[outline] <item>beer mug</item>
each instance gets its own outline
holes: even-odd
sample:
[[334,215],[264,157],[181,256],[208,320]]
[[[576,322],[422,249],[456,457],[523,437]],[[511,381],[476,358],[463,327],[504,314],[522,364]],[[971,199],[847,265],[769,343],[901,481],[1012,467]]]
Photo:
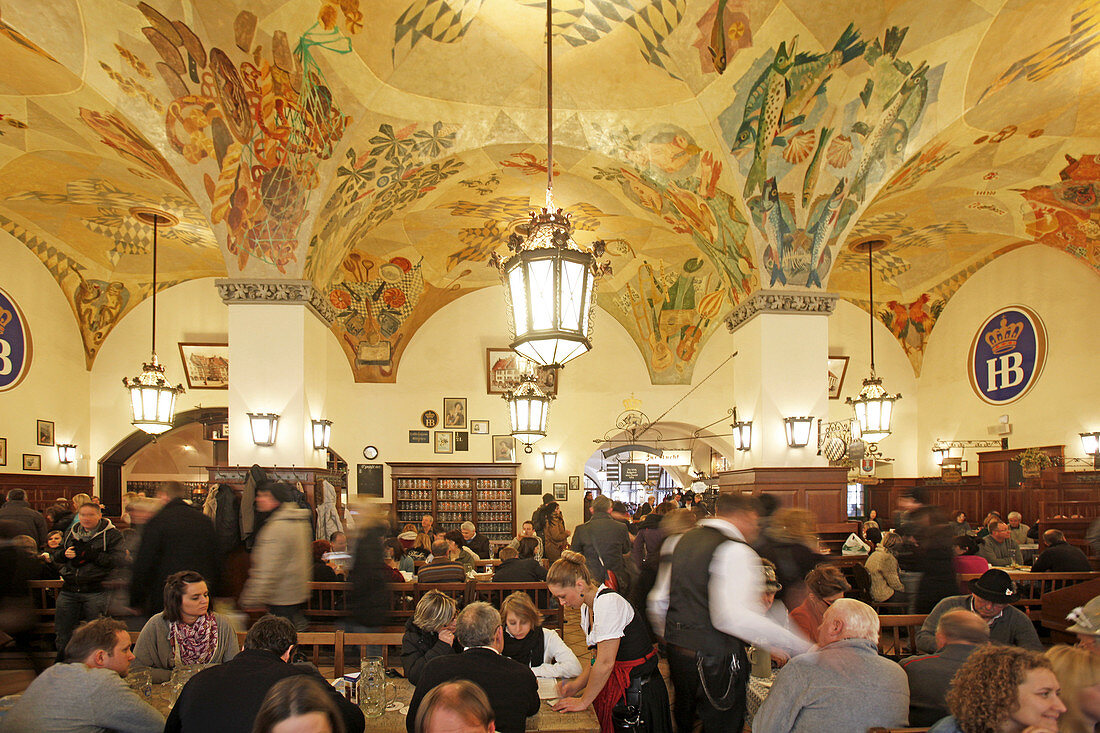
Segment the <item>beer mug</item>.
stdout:
[[365,717],[370,718],[382,717],[390,703],[396,702],[397,690],[394,684],[387,681],[381,657],[367,657],[362,660],[359,679],[357,683],[358,703]]

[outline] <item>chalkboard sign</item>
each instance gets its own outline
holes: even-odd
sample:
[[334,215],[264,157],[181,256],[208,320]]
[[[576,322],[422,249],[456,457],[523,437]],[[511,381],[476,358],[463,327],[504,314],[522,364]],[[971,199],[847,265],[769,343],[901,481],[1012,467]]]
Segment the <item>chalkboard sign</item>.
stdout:
[[379,464],[357,464],[357,494],[361,496],[368,496],[383,497],[383,466]]
[[520,479],[520,495],[538,495],[542,493],[542,479]]
[[646,468],[645,464],[635,463],[623,463],[620,470],[621,476],[621,481],[626,482],[642,482],[646,480]]

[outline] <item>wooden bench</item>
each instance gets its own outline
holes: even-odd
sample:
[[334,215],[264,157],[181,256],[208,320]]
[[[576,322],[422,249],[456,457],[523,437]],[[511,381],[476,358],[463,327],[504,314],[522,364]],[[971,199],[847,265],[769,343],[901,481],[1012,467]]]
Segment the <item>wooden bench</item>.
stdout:
[[[1054,573],[1046,573],[1014,572],[1006,568],[1001,568],[1007,572],[1017,584],[1020,596],[1013,604],[1026,614],[1033,621],[1041,620],[1042,595],[1088,581],[1100,579],[1100,572]],[[959,579],[962,592],[969,592],[969,582],[980,577],[980,574],[959,574]]]
[[561,636],[564,630],[564,612],[549,590],[545,582],[512,583],[508,582],[476,582],[473,587],[471,599],[486,602],[498,609],[505,598],[513,592],[521,591],[529,594],[543,619],[543,626],[553,629]]
[[36,580],[27,582],[30,588],[36,621],[34,632],[41,634],[55,634],[55,627],[54,623],[56,599],[64,581],[59,579],[54,580]]

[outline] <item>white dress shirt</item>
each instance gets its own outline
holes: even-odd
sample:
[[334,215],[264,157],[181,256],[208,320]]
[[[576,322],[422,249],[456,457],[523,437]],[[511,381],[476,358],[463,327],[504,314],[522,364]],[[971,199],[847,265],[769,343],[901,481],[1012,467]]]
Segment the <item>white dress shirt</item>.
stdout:
[[[800,636],[778,624],[767,616],[762,604],[763,578],[760,559],[744,541],[743,535],[732,523],[719,518],[705,518],[697,526],[713,527],[737,542],[724,542],[716,550],[710,563],[708,591],[711,622],[716,629],[752,645],[782,651],[791,657],[809,650],[811,644]],[[664,545],[671,545],[666,555],[662,546],[662,561],[657,580],[647,600],[648,613],[654,631],[663,637],[668,608],[671,579],[671,553],[680,537],[671,537]]]

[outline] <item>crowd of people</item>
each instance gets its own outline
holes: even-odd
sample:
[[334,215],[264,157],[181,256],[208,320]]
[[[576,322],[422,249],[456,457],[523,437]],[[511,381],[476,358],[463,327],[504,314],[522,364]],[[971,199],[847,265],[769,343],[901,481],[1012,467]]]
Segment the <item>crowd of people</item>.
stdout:
[[[1019,590],[1005,569],[1022,561],[1029,530],[1017,512],[990,515],[976,533],[962,511],[949,518],[916,490],[907,493],[891,523],[869,516],[860,533],[872,552],[854,577],[826,561],[810,511],[779,505],[772,496],[676,494],[631,507],[602,495],[585,497],[585,522],[570,530],[549,493],[511,541],[493,546],[471,521],[444,531],[430,514],[399,528],[364,512],[353,531],[336,512],[310,507],[299,487],[270,481],[255,466],[241,498],[228,486],[211,491],[200,509],[180,484],[165,483],[155,497],[128,496],[121,519],[112,521],[95,498],[83,494],[38,513],[13,489],[0,509],[0,552],[10,573],[4,589],[3,631],[31,652],[27,579],[61,578],[55,604],[56,663],[42,671],[0,723],[0,730],[283,731],[289,719],[311,731],[364,731],[363,713],[295,654],[313,581],[348,584],[341,625],[348,631],[373,631],[390,624],[390,584],[414,580],[419,584],[462,583],[485,567],[495,583],[542,583],[559,605],[576,610],[592,662],[583,664],[558,633],[545,625],[532,595],[520,590],[503,596],[498,608],[480,601],[463,605],[441,589],[422,592],[402,631],[401,670],[414,689],[406,720],[409,733],[456,731],[522,731],[540,706],[538,679],[556,680],[555,712],[593,711],[600,731],[739,733],[748,725],[761,733],[928,726],[934,731],[1092,731],[1100,718],[1100,597],[1073,614],[1079,645],[1044,648],[1030,619],[1013,605]],[[914,644],[920,655],[896,662],[879,654],[880,612],[925,614]],[[183,686],[165,718],[122,681],[132,671],[162,684],[183,668],[201,668]],[[1045,570],[1090,569],[1087,557],[1057,530],[1048,530],[1034,566]],[[749,709],[749,676],[770,680],[770,692]],[[236,631],[246,624],[246,611],[257,617],[239,646]],[[960,593],[957,573],[981,573]],[[248,557],[246,576],[233,571],[241,553]]]

